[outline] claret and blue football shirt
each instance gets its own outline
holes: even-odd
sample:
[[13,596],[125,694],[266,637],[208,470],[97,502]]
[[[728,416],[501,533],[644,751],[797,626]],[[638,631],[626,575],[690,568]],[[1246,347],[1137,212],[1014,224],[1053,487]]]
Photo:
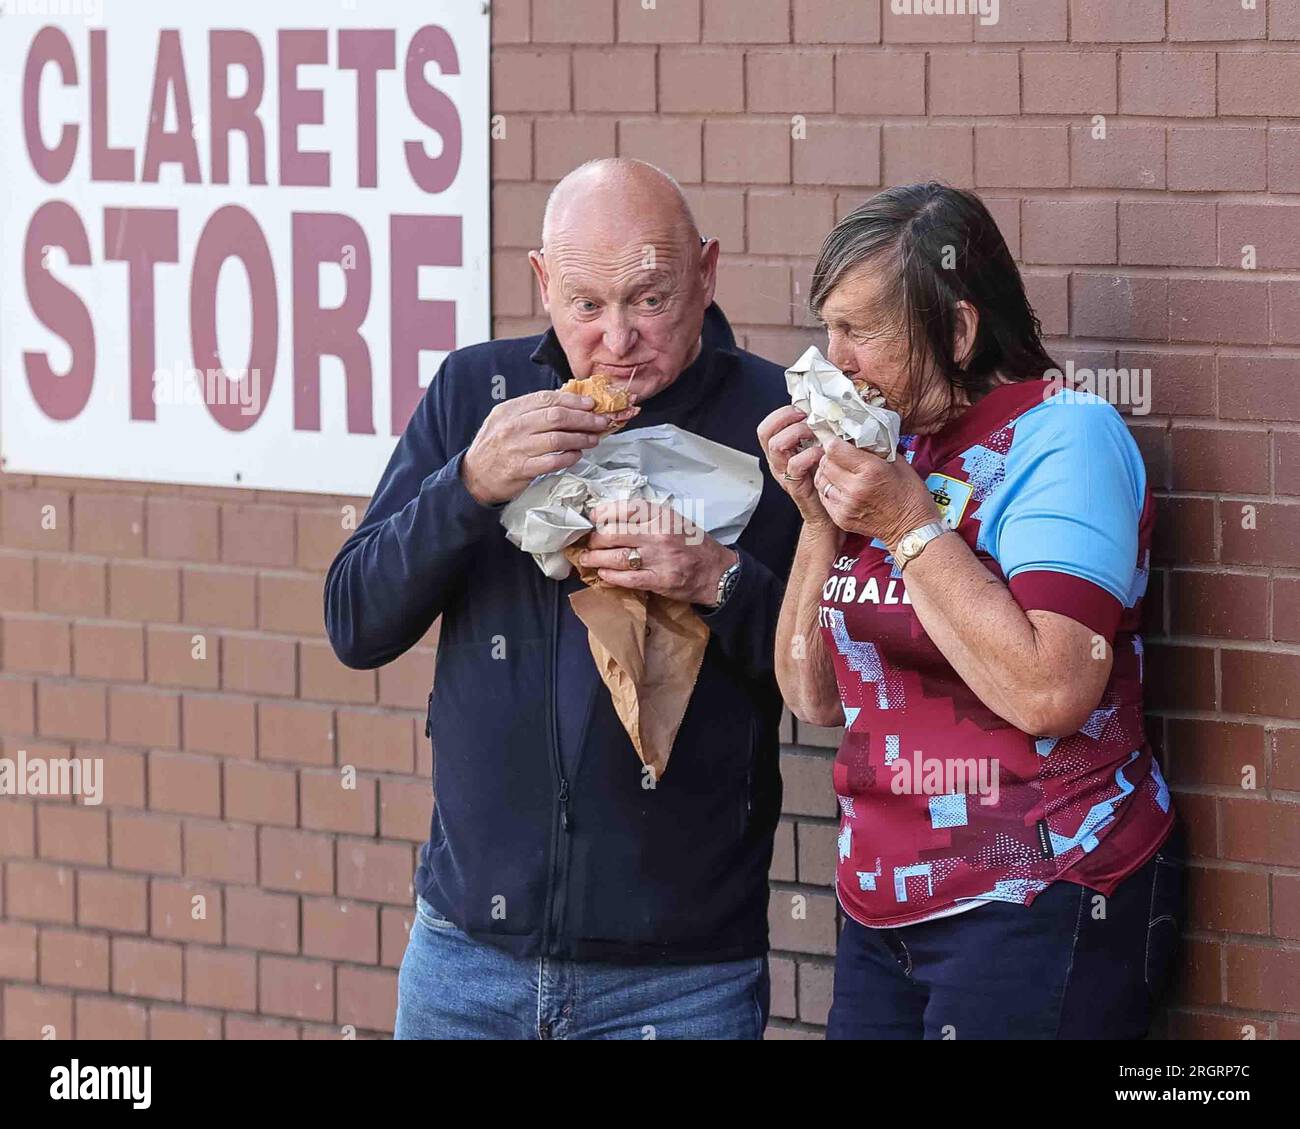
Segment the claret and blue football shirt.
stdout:
[[820,627],[836,671],[846,724],[833,775],[841,812],[836,890],[846,912],[866,926],[896,926],[961,912],[995,900],[1029,905],[1051,882],[1065,878],[1108,894],[1156,851],[1174,822],[1170,794],[1144,734],[1141,605],[1147,582],[1154,508],[1140,454],[1119,413],[1103,399],[1036,380],[997,387],[950,425],[934,435],[904,437],[899,449],[926,482],[948,523],[1025,610],[1049,610],[1082,622],[1114,648],[1113,670],[1099,704],[1078,733],[1058,739],[1023,733],[988,709],[959,677],[919,623],[899,569],[883,543],[849,533],[822,591]]

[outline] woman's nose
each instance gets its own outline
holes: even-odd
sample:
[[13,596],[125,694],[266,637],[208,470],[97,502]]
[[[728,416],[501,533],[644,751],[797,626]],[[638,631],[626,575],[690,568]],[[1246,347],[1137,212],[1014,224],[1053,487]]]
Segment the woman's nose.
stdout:
[[843,334],[829,333],[828,340],[827,359],[837,368],[849,375],[856,371],[853,352]]

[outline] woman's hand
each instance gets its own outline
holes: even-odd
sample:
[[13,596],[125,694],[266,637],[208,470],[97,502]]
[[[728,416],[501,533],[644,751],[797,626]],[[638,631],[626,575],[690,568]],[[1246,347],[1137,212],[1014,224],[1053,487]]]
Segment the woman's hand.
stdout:
[[813,480],[813,474],[826,452],[819,445],[798,452],[799,445],[807,439],[817,444],[817,439],[806,423],[807,414],[791,406],[785,406],[773,412],[760,423],[757,434],[770,466],[773,477],[795,502],[807,525],[830,528],[835,524],[822,503]]
[[839,438],[829,443],[813,477],[823,509],[838,528],[880,540],[892,552],[905,534],[923,525],[940,520],[940,512],[925,484],[905,458],[899,457],[890,463]]

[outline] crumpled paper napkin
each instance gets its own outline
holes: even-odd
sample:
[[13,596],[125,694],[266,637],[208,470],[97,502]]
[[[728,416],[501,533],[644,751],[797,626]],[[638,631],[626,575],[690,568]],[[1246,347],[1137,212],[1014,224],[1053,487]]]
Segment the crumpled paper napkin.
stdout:
[[598,502],[643,500],[673,507],[723,545],[731,545],[739,538],[757,506],[762,490],[762,472],[758,458],[668,424],[615,433],[605,438],[571,468],[538,477],[504,509],[501,520],[510,541],[533,556],[546,576],[559,580],[568,576],[572,566],[562,550],[584,538],[594,527],[586,515]]
[[884,398],[878,395],[866,400],[851,380],[825,358],[814,345],[786,373],[786,381],[793,405],[808,415],[806,423],[823,444],[836,436],[892,462],[895,458],[902,424],[899,415],[886,407]]
[[[759,459],[667,424],[609,435],[570,469],[539,477],[502,512],[507,539],[532,555],[548,578],[565,579],[583,550],[581,543],[595,527],[587,515],[602,501],[646,501],[669,507],[723,544],[734,544],[755,511],[763,488]],[[584,588],[570,595],[571,608],[588,630],[588,641],[598,673],[608,689],[615,710],[640,760],[658,780],[663,774],[702,665],[711,631],[689,604],[646,591],[622,588],[602,581],[596,570],[578,565]]]

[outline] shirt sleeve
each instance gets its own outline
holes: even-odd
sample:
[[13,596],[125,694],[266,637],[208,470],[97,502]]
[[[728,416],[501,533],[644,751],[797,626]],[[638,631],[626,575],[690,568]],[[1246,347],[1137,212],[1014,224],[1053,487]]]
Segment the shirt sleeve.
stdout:
[[368,670],[394,660],[421,639],[464,580],[475,548],[486,537],[501,536],[500,517],[503,506],[481,503],[470,494],[460,473],[468,447],[449,437],[449,400],[454,397],[456,353],[451,354],[430,383],[397,445],[361,523],[340,549],[326,576],[323,612],[328,636],[338,658],[348,667]]
[[1111,641],[1123,612],[1139,598],[1139,527],[1146,491],[1146,471],[1136,444],[1116,409],[1102,398],[1078,392],[1067,400],[1054,397],[1024,414],[1015,424],[1012,443],[1005,462],[1005,476],[983,540],[1007,579],[1012,595],[1024,610],[1046,610],[1069,616]]

